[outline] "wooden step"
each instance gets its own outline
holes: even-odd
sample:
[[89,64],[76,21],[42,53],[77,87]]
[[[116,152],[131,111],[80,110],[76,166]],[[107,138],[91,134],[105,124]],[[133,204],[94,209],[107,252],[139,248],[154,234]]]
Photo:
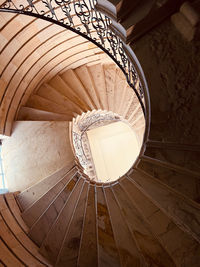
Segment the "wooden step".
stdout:
[[59,181],[39,199],[30,206],[22,213],[22,217],[26,224],[30,227],[32,227],[32,226],[35,222],[44,212],[53,201],[54,203],[54,201],[56,197],[63,189],[70,180],[77,172],[78,171],[74,168],[62,177],[61,177]]
[[67,108],[68,107],[63,107],[57,104],[42,97],[38,95],[32,95],[29,99],[27,103],[26,104],[27,107],[33,108],[41,110],[55,113],[64,114],[69,116],[69,118],[72,118],[72,116],[70,112]]
[[90,98],[92,102],[95,109],[100,109],[100,105],[98,97],[96,93],[93,81],[91,77],[91,75],[89,71],[88,72],[88,67],[84,65],[84,66],[79,67],[74,70],[78,76],[84,86],[85,90],[86,89],[90,96]]
[[27,226],[24,222],[21,216],[21,212],[18,205],[17,204],[15,197],[13,193],[6,193],[5,196],[6,202],[12,214],[19,225],[23,230],[26,233],[28,233],[29,228]]
[[131,200],[143,216],[147,223],[151,228],[151,230],[158,239],[162,245],[169,254],[177,266],[180,266],[185,264],[189,266],[195,266],[199,262],[200,252],[199,254],[200,248],[199,243],[190,235],[180,229],[178,225],[174,224],[171,218],[170,218],[152,202],[152,200],[148,197],[140,190],[137,188],[133,182],[133,180],[125,178],[126,179],[121,180],[120,184]]
[[[21,31],[33,21],[36,20],[32,17],[27,17],[23,20],[18,16],[17,18],[17,15],[13,21],[12,17],[11,20],[7,22],[5,26],[1,31],[1,40],[0,50],[4,50],[9,41],[20,31]],[[3,41],[4,39],[4,42],[1,41]],[[17,28],[16,26],[17,24]]]
[[58,217],[60,213],[60,212],[67,201],[77,182],[79,178],[79,174],[76,174],[72,175],[70,180],[66,186],[64,186],[60,193],[57,195],[55,199],[47,208],[41,215],[31,228],[29,232],[29,235],[34,241],[38,246],[41,246],[43,242],[50,230],[54,222]]
[[[12,45],[9,50],[9,46],[6,47],[7,56],[5,55],[4,59],[9,57],[12,51],[14,51],[14,54],[10,61],[8,66],[2,76],[1,84],[2,90],[2,96],[6,94],[6,99],[3,99],[1,105],[0,110],[3,111],[4,110],[0,126],[0,131],[5,134],[10,135],[12,123],[15,117],[17,109],[20,103],[24,104],[32,91],[32,90],[36,88],[45,75],[44,73],[49,71],[48,69],[49,65],[47,63],[51,57],[51,55],[55,56],[55,50],[53,55],[51,48],[49,53],[47,53],[49,48],[45,41],[42,45],[40,40],[41,34],[35,41],[38,45],[34,51],[31,46],[25,49],[24,53],[22,53],[20,57],[15,58],[15,57],[19,49],[21,54],[20,48],[23,47],[24,43],[23,39],[25,38],[25,43],[31,39],[33,31],[26,28],[26,32],[20,32],[20,37],[18,36],[19,32],[11,41]],[[36,19],[37,23],[33,25],[34,30],[37,29],[36,32],[40,31],[41,24]],[[50,36],[55,34],[57,25],[53,25]],[[59,40],[57,40],[57,44],[56,49],[59,45]],[[50,68],[52,70],[52,63]],[[27,45],[30,45],[29,41]],[[55,42],[54,44],[54,50],[55,48]],[[46,22],[48,25],[50,23]],[[20,87],[20,90],[17,89]],[[20,100],[23,98],[23,101]],[[4,62],[5,60],[1,61]],[[45,71],[44,70],[45,65]]]
[[175,264],[169,255],[164,249],[157,238],[155,237],[146,221],[144,220],[143,216],[140,212],[135,206],[134,204],[119,184],[115,184],[112,188],[113,191],[124,219],[126,221],[135,241],[147,264],[150,266],[155,264],[157,266],[166,266],[164,267],[172,266],[176,266]]
[[107,207],[103,189],[102,187],[97,187],[97,213],[98,245],[98,262],[99,266],[121,266],[120,264],[120,260],[118,250],[116,244],[112,227],[109,214],[108,207]]
[[119,115],[123,115],[123,110],[121,108],[122,104],[123,106],[123,101],[126,91],[127,83],[126,79],[124,75],[120,69],[117,69],[116,72],[115,89],[115,93],[114,98],[115,96],[114,107],[114,112],[118,113]]
[[89,184],[90,183],[86,182],[85,183],[75,210],[72,218],[68,228],[65,234],[65,238],[64,239],[57,259],[56,266],[76,266],[77,262],[79,249],[80,245],[81,237],[82,230],[85,216],[85,210],[86,210],[88,194]]
[[[135,102],[133,102],[134,96],[135,98],[135,94],[134,92],[128,85],[127,83],[125,89],[124,87],[123,97],[122,104],[121,102],[120,108],[120,112],[125,119],[127,119],[127,114],[126,116],[127,109],[128,107],[128,111],[131,105],[132,107],[132,103],[135,104]],[[129,114],[131,117],[132,113],[131,115],[129,111]]]
[[[138,120],[144,120],[144,116],[141,106],[141,105],[138,101],[138,103],[135,107],[135,109],[132,114],[129,118],[128,120],[131,125],[135,125],[136,124]],[[137,128],[137,125],[136,126]]]
[[70,195],[68,200],[61,210],[59,215],[50,230],[40,249],[41,254],[45,256],[47,258],[54,264],[56,263],[57,259],[57,257],[61,248],[64,237],[69,224],[72,217],[77,204],[79,198],[81,194],[84,183],[84,182],[83,178],[79,179],[76,185]]
[[88,69],[90,73],[95,90],[96,94],[97,95],[100,102],[100,106],[102,110],[108,110],[108,102],[106,92],[105,78],[103,68],[104,67],[100,64],[95,64],[97,65],[88,66]]
[[[0,30],[1,30],[5,27],[8,22],[9,24],[9,21],[13,19],[16,15],[17,14],[11,13],[13,14],[5,12],[1,12],[0,16],[1,18]],[[1,4],[5,2],[4,0],[1,0]]]
[[22,261],[23,265],[34,266],[43,266],[45,265],[41,263],[27,251],[25,247],[21,244],[13,234],[0,214],[0,233],[1,239],[3,239],[6,245],[12,252],[12,253],[16,255],[18,259],[19,259]]
[[73,162],[65,166],[56,172],[40,181],[31,187],[22,192],[16,196],[16,198],[20,206],[21,210],[25,210],[36,201],[40,198],[61,179],[59,178],[63,176],[73,167],[75,167],[74,166]]
[[17,120],[20,121],[24,120],[29,121],[70,121],[72,118],[72,116],[68,115],[55,113],[36,109],[27,107],[23,106],[25,107],[21,107],[17,117]]
[[200,171],[200,167],[199,163],[200,157],[200,150],[198,151],[199,147],[194,145],[186,145],[182,144],[170,143],[167,142],[165,146],[165,142],[160,142],[160,147],[158,146],[158,142],[152,142],[154,143],[154,147],[150,147],[148,144],[144,154],[149,157],[157,159],[165,162],[171,164],[187,169],[193,172],[199,173]]
[[98,256],[97,237],[96,216],[96,193],[95,186],[91,184],[90,184],[87,203],[85,218],[83,227],[82,232],[81,241],[78,258],[77,266],[81,266],[85,267],[90,266],[98,266]]
[[58,75],[56,76],[47,83],[52,86],[55,89],[61,94],[62,94],[66,97],[70,99],[71,103],[72,101],[73,103],[79,111],[78,114],[82,114],[80,113],[83,112],[87,110],[84,104],[80,98],[80,96],[77,96],[70,87],[62,78],[63,77]]
[[0,260],[1,258],[0,266],[4,267],[7,266],[14,266],[18,267],[25,266],[15,255],[12,251],[10,251],[6,244],[7,243],[3,243],[5,242],[0,238]]
[[129,101],[125,104],[127,104],[125,108],[124,106],[123,117],[124,118],[127,120],[129,119],[131,113],[132,114],[131,110],[130,112],[130,109],[134,110],[134,101],[133,103],[134,99],[134,94],[131,94],[129,98]]
[[70,69],[68,70],[62,74],[62,78],[69,86],[84,102],[88,110],[92,110],[94,107],[89,94],[87,90],[84,86],[83,84],[74,70]]
[[108,102],[108,110],[115,112],[114,111],[114,99],[115,89],[116,71],[116,65],[114,64],[103,64],[104,75],[105,79],[106,90]]
[[5,199],[3,195],[0,195],[0,212],[3,219],[5,221],[7,226],[12,233],[15,238],[16,238],[17,242],[23,246],[30,254],[30,258],[33,257],[34,257],[35,260],[37,260],[39,265],[41,264],[48,265],[50,265],[49,264],[44,257],[41,256],[38,251],[38,247],[34,244],[24,232],[17,222],[13,216],[6,203]]
[[138,165],[137,168],[156,178],[165,184],[184,195],[196,202],[199,203],[200,201],[200,191],[199,178],[191,175],[181,173],[178,171],[171,169],[166,166],[158,165],[157,162],[151,161],[152,162],[145,161],[141,159],[141,160]]
[[51,86],[46,83],[41,86],[40,87],[37,91],[37,95],[38,95],[51,101],[63,107],[68,109],[72,116],[76,115],[76,112],[74,112],[75,105],[73,105],[73,101],[72,103],[68,98],[61,94],[55,89]]
[[140,253],[130,231],[125,222],[121,212],[117,204],[116,200],[112,191],[110,187],[105,187],[104,189],[110,216],[112,226],[114,234],[116,244],[119,252],[120,260],[122,266],[131,266],[134,262],[134,266],[144,266],[145,263],[143,257],[141,257]]
[[200,146],[196,144],[185,144],[170,142],[161,141],[153,140],[148,140],[146,144],[147,147],[155,148],[166,149],[181,151],[192,151],[196,152],[200,151]]
[[174,170],[184,175],[193,176],[199,178],[199,172],[190,170],[190,169],[180,166],[182,165],[173,164],[168,161],[160,160],[155,157],[151,157],[144,155],[140,157],[142,158],[141,159],[146,162],[152,163],[160,166],[165,167],[169,169]]
[[[133,181],[136,186],[145,194],[156,203],[157,206],[161,209],[184,231],[189,234],[200,243],[200,209],[199,205],[194,202],[176,191],[173,190],[162,183],[157,179],[148,175],[141,171],[133,170],[129,176]],[[191,225],[191,220],[193,222]]]
[[139,105],[139,101],[133,89],[129,87],[128,89],[127,87],[127,92],[130,96],[130,100],[126,102],[128,103],[128,104],[124,106],[124,113],[123,117],[128,120],[129,120],[130,117],[134,115],[132,114],[136,112],[135,111]]

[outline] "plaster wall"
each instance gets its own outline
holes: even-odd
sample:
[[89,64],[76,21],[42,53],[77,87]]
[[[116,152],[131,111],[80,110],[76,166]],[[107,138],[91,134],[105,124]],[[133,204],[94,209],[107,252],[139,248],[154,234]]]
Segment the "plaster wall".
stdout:
[[3,163],[5,175],[9,191],[21,191],[26,189],[42,179],[48,176],[64,166],[69,165],[69,169],[73,163],[73,157],[69,137],[69,122],[61,121],[18,121],[14,123],[13,133],[11,137],[3,141],[2,149]]
[[122,122],[117,122],[104,126],[98,127],[88,131],[87,133],[91,151],[96,171],[97,176],[99,181],[104,182],[109,181],[113,181],[124,175],[132,166],[137,157],[139,153],[139,146],[136,135],[132,129],[126,124]]

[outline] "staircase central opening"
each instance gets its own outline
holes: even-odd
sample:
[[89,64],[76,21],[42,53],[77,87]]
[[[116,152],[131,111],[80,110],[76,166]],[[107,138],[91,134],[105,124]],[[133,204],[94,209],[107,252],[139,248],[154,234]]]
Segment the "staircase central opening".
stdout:
[[133,165],[139,154],[141,146],[141,141],[134,129],[129,123],[128,121],[121,116],[113,112],[104,110],[93,110],[76,117],[73,120],[71,130],[72,128],[73,149],[77,160],[82,167],[85,174],[93,181],[103,183],[111,182],[115,181],[127,173],[128,171]]

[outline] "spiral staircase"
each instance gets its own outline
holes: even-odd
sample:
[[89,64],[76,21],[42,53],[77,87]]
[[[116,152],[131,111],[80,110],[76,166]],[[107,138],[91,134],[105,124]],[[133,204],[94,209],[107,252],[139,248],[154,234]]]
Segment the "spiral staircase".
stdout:
[[[38,170],[38,176],[31,180],[21,177],[14,191],[22,191],[0,195],[0,266],[165,266],[198,267],[200,260],[200,212],[199,123],[199,111],[198,90],[188,86],[189,102],[193,104],[194,113],[188,108],[179,121],[175,121],[174,117],[179,116],[179,109],[174,115],[170,112],[185,92],[178,92],[178,98],[174,95],[166,96],[166,85],[159,89],[160,76],[164,80],[161,70],[162,66],[152,57],[150,64],[144,56],[146,52],[144,48],[149,46],[144,37],[135,43],[138,29],[148,24],[141,32],[149,31],[155,23],[148,25],[149,17],[160,12],[153,1],[144,1],[144,7],[138,0],[128,11],[126,4],[130,5],[130,1],[97,1],[97,9],[109,16],[113,22],[110,27],[125,42],[134,42],[124,48],[135,67],[134,80],[130,81],[120,67],[99,47],[75,32],[63,28],[50,21],[42,20],[36,16],[26,16],[10,12],[0,12],[1,33],[0,38],[1,51],[0,110],[0,133],[2,137],[2,148],[8,161],[7,172],[12,168],[12,164],[25,150],[26,144],[36,140],[42,148],[46,146],[46,151],[42,155],[40,149],[29,151],[30,165],[25,161],[21,163],[30,173]],[[137,136],[141,150],[131,169],[119,179],[105,183],[96,181],[85,173],[73,143],[72,129],[82,120],[91,114],[104,112],[115,114],[128,123]],[[43,162],[49,150],[50,141],[53,150],[67,155],[55,158],[49,157],[47,167],[40,168],[39,161]],[[173,5],[171,10],[155,18],[157,24],[176,10],[177,6]],[[47,133],[53,136],[48,142],[44,133],[47,128],[52,130]],[[147,79],[147,84],[139,63],[133,52],[134,51],[139,59]],[[27,1],[16,1],[11,3],[27,6]],[[74,20],[81,29],[79,19],[73,14]],[[187,113],[191,113],[193,124],[188,121]],[[54,136],[60,128],[64,131],[62,135]],[[152,71],[152,66],[157,66],[156,73]],[[37,9],[42,2],[35,1]],[[165,36],[165,30],[161,29],[161,36]],[[34,139],[30,139],[35,126]],[[35,158],[39,158],[37,162],[31,162]],[[70,17],[63,17],[64,22]],[[56,146],[63,147],[60,151]],[[145,25],[145,15],[148,19]],[[1,5],[6,1],[0,1]],[[49,9],[52,16],[53,11]]]

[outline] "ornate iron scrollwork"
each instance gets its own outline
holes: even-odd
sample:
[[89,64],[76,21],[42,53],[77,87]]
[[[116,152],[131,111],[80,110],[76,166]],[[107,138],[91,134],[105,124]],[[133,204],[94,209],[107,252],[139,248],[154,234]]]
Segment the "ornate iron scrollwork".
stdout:
[[[39,0],[35,1],[31,0],[6,0],[0,7],[0,11],[5,12],[10,12],[23,14],[33,16],[50,21],[73,31],[83,36],[95,44],[108,54],[122,70],[126,76],[128,84],[132,87],[136,94],[145,114],[145,109],[143,101],[143,90],[142,85],[139,81],[139,86],[136,87],[135,85],[139,78],[137,71],[123,49],[124,45],[120,39],[110,28],[111,20],[107,17],[95,9],[96,0]],[[77,18],[81,22],[77,24]]]
[[86,132],[92,129],[97,127],[102,126],[115,122],[119,121],[123,121],[122,117],[119,116],[119,115],[112,112],[99,111],[95,111],[95,113],[91,113],[86,115],[86,117],[80,117],[78,121],[74,120],[73,123],[72,132],[72,136],[74,149],[76,156],[79,161],[80,165],[83,167],[84,171],[90,178],[93,177],[92,179],[97,179],[93,161],[91,155],[89,143]]

